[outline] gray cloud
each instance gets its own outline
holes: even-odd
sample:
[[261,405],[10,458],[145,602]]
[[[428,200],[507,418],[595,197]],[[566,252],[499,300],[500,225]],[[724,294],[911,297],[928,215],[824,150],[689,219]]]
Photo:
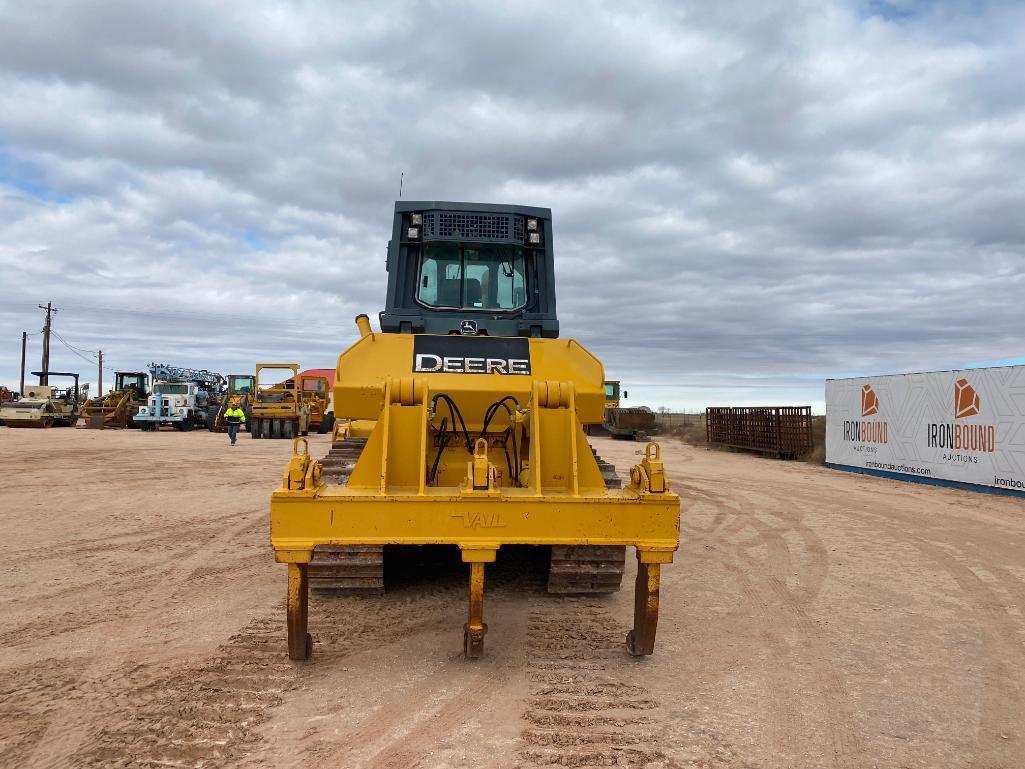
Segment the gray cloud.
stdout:
[[[156,359],[226,370],[247,370],[255,360],[296,359],[308,366],[329,366],[354,335],[350,318],[384,302],[383,254],[400,171],[410,198],[520,202],[554,209],[560,313],[564,332],[588,344],[649,405],[701,406],[711,402],[820,401],[822,377],[855,372],[942,368],[1025,356],[1020,330],[1025,324],[1025,96],[1024,9],[1017,3],[805,3],[751,4],[495,3],[236,4],[18,3],[0,1],[0,268],[5,276],[0,325],[0,381],[16,382],[20,330],[39,330],[38,301],[56,300],[63,338],[131,369]],[[88,365],[57,344],[59,366]]]

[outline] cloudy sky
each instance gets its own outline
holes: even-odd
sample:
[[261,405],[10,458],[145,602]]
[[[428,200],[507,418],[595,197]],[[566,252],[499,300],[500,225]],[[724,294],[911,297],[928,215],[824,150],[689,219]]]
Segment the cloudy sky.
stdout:
[[382,309],[386,276],[383,259],[401,172],[405,198],[521,203],[553,208],[561,330],[591,348],[632,393],[629,404],[694,408],[727,403],[811,403],[821,409],[824,377],[1025,361],[1025,3],[942,2],[500,3],[45,2],[0,2],[0,382],[17,385],[21,330],[29,330],[29,370],[38,366],[43,302],[57,304],[52,367],[94,373],[91,350],[102,349],[110,367],[136,369],[154,360],[226,371],[248,371],[256,360],[296,360],[306,367],[330,366],[354,337],[353,315]]

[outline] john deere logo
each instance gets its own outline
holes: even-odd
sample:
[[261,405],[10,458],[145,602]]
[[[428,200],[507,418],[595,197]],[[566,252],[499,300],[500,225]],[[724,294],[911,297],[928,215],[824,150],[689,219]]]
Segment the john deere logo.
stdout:
[[873,389],[870,384],[865,384],[862,389],[861,394],[861,400],[862,416],[865,417],[875,415],[879,412],[879,401]]
[[968,383],[967,379],[963,378],[954,383],[954,414],[955,418],[962,418],[977,415],[980,409],[980,396],[975,390],[973,386]]
[[460,324],[460,333],[463,335],[478,335],[478,329],[477,322],[473,320],[462,320]]

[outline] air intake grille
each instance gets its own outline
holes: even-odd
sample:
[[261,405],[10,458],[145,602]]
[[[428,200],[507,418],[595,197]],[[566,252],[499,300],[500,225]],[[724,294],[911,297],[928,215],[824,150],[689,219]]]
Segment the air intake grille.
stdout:
[[504,214],[488,214],[441,212],[429,212],[424,214],[424,239],[431,239],[485,241],[511,241],[522,242],[524,238],[524,223],[522,217]]

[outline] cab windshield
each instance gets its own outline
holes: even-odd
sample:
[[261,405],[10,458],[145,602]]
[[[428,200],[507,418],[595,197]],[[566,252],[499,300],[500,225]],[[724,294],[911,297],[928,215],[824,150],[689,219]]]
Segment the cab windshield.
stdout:
[[155,386],[154,390],[155,394],[162,395],[183,395],[188,393],[188,384],[160,384]]
[[489,310],[508,311],[523,307],[526,303],[526,268],[523,248],[516,246],[445,243],[429,243],[424,246],[418,277],[417,299],[420,303],[432,307],[474,310]]
[[608,399],[617,399],[619,396],[618,387],[617,383],[607,382],[605,384],[605,397]]
[[243,394],[252,392],[254,384],[254,377],[250,376],[241,376],[237,377],[231,377],[229,383],[229,390],[236,393]]
[[119,391],[134,389],[141,392],[145,390],[147,382],[147,376],[140,374],[126,374],[124,375],[118,375],[118,382],[115,389]]

